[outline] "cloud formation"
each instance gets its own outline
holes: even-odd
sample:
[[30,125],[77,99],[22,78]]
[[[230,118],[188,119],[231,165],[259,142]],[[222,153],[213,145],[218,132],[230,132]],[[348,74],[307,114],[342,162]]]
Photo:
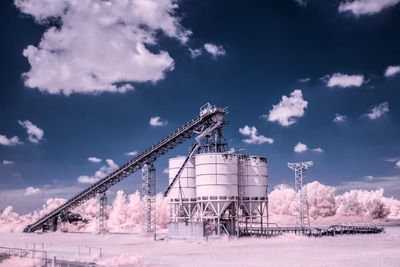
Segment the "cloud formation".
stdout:
[[153,126],[158,126],[158,127],[167,125],[168,123],[168,121],[164,120],[160,120],[162,119],[158,116],[154,117],[151,117],[150,121],[149,122],[150,125]]
[[343,88],[352,87],[360,87],[364,82],[364,76],[362,75],[350,75],[339,73],[334,73],[334,74],[326,76],[326,82],[328,87],[339,87]]
[[396,162],[396,167],[400,168],[400,160]]
[[300,142],[298,142],[294,148],[294,151],[297,153],[301,153],[307,151],[308,149],[307,145],[304,144]]
[[389,104],[386,102],[384,102],[380,104],[371,108],[371,110],[367,113],[363,115],[366,116],[370,119],[372,120],[376,119],[380,117],[386,113],[389,112]]
[[111,159],[106,159],[106,161],[107,165],[102,166],[99,170],[94,173],[95,174],[91,176],[83,175],[78,177],[77,179],[78,183],[87,184],[91,184],[95,183],[106,176],[106,175],[110,173],[118,168],[118,165]]
[[[65,0],[61,1],[47,0],[14,0],[15,5],[22,13],[30,15],[34,18],[35,22],[48,27],[38,46],[30,45],[23,51],[23,55],[28,59],[31,69],[24,76],[26,86],[51,94],[62,94],[80,93],[89,94],[105,92],[114,92],[123,93],[134,88],[129,82],[150,82],[155,83],[164,78],[166,72],[174,69],[174,61],[167,52],[159,49],[157,37],[160,33],[183,43],[187,42],[191,32],[183,28],[180,23],[180,19],[176,14],[177,4],[175,0],[147,0],[113,1],[91,0],[85,1]],[[58,23],[51,23],[54,19]],[[149,47],[156,48],[149,51]]]
[[311,150],[314,152],[316,152],[321,153],[325,151],[323,149],[318,147],[319,148],[315,148]]
[[400,65],[395,65],[397,66],[388,66],[386,70],[384,75],[386,76],[384,77],[390,77],[395,75],[400,74]]
[[38,127],[28,120],[22,121],[19,120],[18,122],[22,127],[26,129],[28,136],[28,140],[32,143],[38,144],[42,139],[44,135],[44,131]]
[[35,188],[31,186],[30,186],[26,188],[24,195],[27,196],[35,195],[40,193],[40,189],[39,188]]
[[294,90],[289,97],[285,96],[282,96],[282,99],[279,104],[273,106],[268,115],[262,115],[262,117],[266,118],[270,121],[276,121],[283,126],[289,126],[297,122],[296,118],[304,117],[305,111],[306,107],[307,109],[308,102],[303,99],[302,90]]
[[136,156],[137,155],[137,151],[133,151],[131,152],[126,152],[125,155],[130,156]]
[[19,137],[15,136],[10,138],[7,138],[7,136],[3,135],[0,134],[0,145],[9,146],[13,146],[18,145],[23,143],[21,141],[20,143]]
[[204,44],[204,48],[208,53],[212,55],[215,60],[218,56],[222,56],[226,54],[226,52],[222,45],[218,45],[220,46],[213,44],[209,43],[205,43],[207,44]]
[[89,156],[88,161],[95,163],[98,163],[102,161],[102,159],[95,157],[90,157]]
[[358,0],[352,1],[346,0],[341,2],[338,8],[339,13],[340,12],[350,12],[356,16],[367,15],[372,15],[380,12],[384,9],[395,5],[399,3],[400,1],[400,0]]
[[10,165],[16,163],[13,161],[7,160],[3,160],[3,165]]
[[249,144],[261,144],[266,143],[273,144],[274,140],[271,138],[266,137],[262,135],[258,135],[256,127],[250,127],[246,125],[245,127],[241,128],[239,128],[239,131],[242,135],[250,137],[242,140],[242,141]]
[[336,113],[335,116],[336,117],[332,120],[337,123],[342,123],[346,121],[347,119],[347,117],[343,115]]

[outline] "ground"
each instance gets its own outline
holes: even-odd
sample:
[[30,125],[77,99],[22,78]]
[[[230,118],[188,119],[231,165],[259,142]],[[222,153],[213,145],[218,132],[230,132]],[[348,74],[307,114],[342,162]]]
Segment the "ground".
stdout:
[[[151,266],[287,266],[400,266],[400,226],[387,226],[382,234],[311,238],[289,234],[277,237],[265,239],[253,238],[229,239],[227,238],[191,241],[173,240],[166,239],[153,242],[153,237],[144,237],[138,234],[112,234],[100,235],[84,233],[49,233],[43,234],[5,233],[1,234],[0,246],[24,248],[33,248],[46,250],[51,258],[55,256],[60,259],[79,260],[95,260],[100,252],[100,246],[105,258],[114,257],[126,252],[131,255],[141,257],[140,265]],[[166,235],[160,233],[158,239]]]

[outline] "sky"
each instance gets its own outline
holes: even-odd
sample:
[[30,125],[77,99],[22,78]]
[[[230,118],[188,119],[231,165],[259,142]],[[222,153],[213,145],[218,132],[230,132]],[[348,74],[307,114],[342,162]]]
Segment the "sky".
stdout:
[[[281,183],[293,185],[294,174],[287,166],[287,162],[313,161],[315,165],[307,171],[306,183],[317,180],[338,190],[385,188],[385,196],[400,198],[400,33],[400,0],[357,0],[353,1],[289,0],[254,1],[250,5],[240,1],[139,0],[120,1],[84,0],[16,0],[1,1],[0,32],[4,38],[0,45],[1,60],[0,91],[0,209],[12,204],[17,212],[28,212],[43,205],[48,197],[71,197],[198,115],[200,106],[208,102],[229,109],[224,133],[231,148],[244,148],[247,154],[267,156],[269,167],[269,190]],[[168,181],[167,173],[168,158],[188,154],[189,141],[157,160],[157,191],[165,191]],[[129,193],[141,188],[140,171],[111,188],[110,197],[120,188]]]

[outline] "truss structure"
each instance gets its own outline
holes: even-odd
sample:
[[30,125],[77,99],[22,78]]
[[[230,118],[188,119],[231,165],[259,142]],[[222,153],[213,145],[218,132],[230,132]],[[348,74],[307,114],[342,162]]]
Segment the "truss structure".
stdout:
[[103,192],[98,194],[98,208],[96,218],[96,232],[99,234],[103,234],[107,232],[107,197],[106,192]]
[[142,169],[142,195],[143,193],[142,202],[142,228],[143,232],[147,234],[151,234],[151,233],[155,234],[156,228],[156,170],[153,164],[145,164]]
[[200,110],[200,115],[182,126],[167,136],[163,139],[159,141],[137,156],[100,180],[70,199],[65,203],[49,213],[40,218],[35,222],[24,229],[24,232],[33,232],[38,230],[49,231],[54,222],[62,212],[69,211],[102,192],[106,192],[111,187],[140,169],[146,164],[151,164],[159,157],[206,129],[213,129],[223,124],[222,119],[227,113],[227,108],[219,108],[206,103]]
[[307,197],[307,188],[303,185],[303,181],[305,177],[305,171],[313,165],[313,161],[307,161],[309,162],[288,163],[288,167],[295,172],[295,183],[296,201],[296,205],[298,210],[299,216],[300,224],[302,228],[306,227],[310,227],[309,213]]

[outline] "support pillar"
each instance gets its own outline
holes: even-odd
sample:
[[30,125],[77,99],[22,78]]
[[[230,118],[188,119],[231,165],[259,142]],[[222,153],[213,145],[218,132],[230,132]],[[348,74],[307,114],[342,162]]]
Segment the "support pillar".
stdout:
[[145,164],[142,169],[142,192],[143,196],[142,201],[142,229],[143,233],[148,234],[155,234],[156,230],[156,172],[155,168],[153,164]]
[[107,233],[107,216],[106,212],[107,206],[107,197],[106,192],[103,192],[98,194],[98,198],[99,202],[98,206],[96,226],[96,231],[98,234],[102,234]]

